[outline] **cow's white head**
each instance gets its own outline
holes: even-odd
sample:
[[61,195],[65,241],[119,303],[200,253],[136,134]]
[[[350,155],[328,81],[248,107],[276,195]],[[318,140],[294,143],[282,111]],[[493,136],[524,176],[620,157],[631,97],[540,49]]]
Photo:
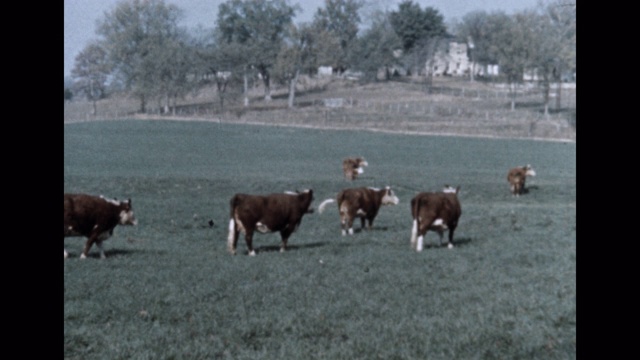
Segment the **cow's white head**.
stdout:
[[384,194],[381,201],[382,205],[396,205],[399,203],[399,199],[394,193],[390,186],[386,186],[384,190]]
[[457,194],[459,191],[460,187],[455,188],[449,185],[445,185],[442,191],[444,193],[450,193]]
[[532,176],[532,177],[536,176],[536,172],[535,171],[530,164],[527,164],[524,168],[526,177],[527,176]]
[[129,201],[124,202],[120,202],[119,205],[121,208],[121,210],[119,214],[120,222],[121,225],[137,225],[138,222],[133,212],[131,204],[131,199],[127,200]]

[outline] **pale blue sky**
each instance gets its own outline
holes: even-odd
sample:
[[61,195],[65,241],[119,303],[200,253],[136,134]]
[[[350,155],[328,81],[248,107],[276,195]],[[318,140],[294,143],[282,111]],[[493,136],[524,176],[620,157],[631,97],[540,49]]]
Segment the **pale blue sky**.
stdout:
[[[98,38],[95,32],[96,21],[104,18],[104,13],[113,10],[116,4],[123,0],[64,0],[64,75],[69,76],[76,56],[89,42]],[[479,10],[493,11],[500,10],[510,13],[521,10],[534,8],[540,0],[412,0],[423,8],[429,6],[435,8],[443,15],[447,23],[456,18],[460,19],[470,11]],[[218,6],[226,0],[165,0],[166,3],[173,4],[184,10],[184,17],[182,25],[191,28],[199,24],[207,28],[213,28]],[[302,12],[297,15],[296,22],[310,21],[318,8],[323,6],[324,0],[289,0],[290,4],[299,4],[302,8]],[[397,9],[397,4],[403,0],[368,0],[372,7],[391,10]]]

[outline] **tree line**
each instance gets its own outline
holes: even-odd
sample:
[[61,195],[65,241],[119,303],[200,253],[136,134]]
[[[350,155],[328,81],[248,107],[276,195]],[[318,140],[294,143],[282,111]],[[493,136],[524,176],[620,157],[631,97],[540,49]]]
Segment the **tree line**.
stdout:
[[[80,94],[93,102],[94,114],[96,101],[108,95],[109,89],[124,90],[139,100],[140,112],[146,112],[150,101],[154,101],[166,112],[175,107],[177,100],[204,87],[215,85],[222,109],[232,87],[243,94],[245,107],[249,105],[248,88],[255,78],[263,83],[265,101],[271,100],[271,86],[273,82],[288,86],[290,108],[295,100],[295,86],[301,74],[315,75],[319,66],[331,66],[338,73],[349,71],[361,73],[363,81],[377,81],[380,69],[385,69],[385,79],[390,79],[392,68],[404,68],[409,75],[430,77],[425,65],[442,45],[453,39],[468,44],[470,60],[478,64],[497,64],[504,79],[512,88],[522,80],[526,69],[536,69],[539,81],[544,91],[546,110],[548,106],[550,88],[554,82],[558,83],[563,72],[575,69],[576,3],[556,0],[529,10],[510,15],[500,11],[493,12],[477,11],[469,13],[448,29],[441,14],[433,7],[422,7],[410,0],[403,0],[395,10],[371,9],[371,4],[363,0],[326,0],[323,7],[317,8],[312,21],[295,24],[294,19],[301,7],[286,0],[261,1],[245,0],[228,0],[220,5],[212,27],[189,29],[179,26],[184,11],[175,5],[161,0],[123,0],[96,23],[97,38],[77,55],[71,75],[73,94]],[[65,86],[65,102],[73,96]],[[370,9],[364,22],[361,16],[365,9]]]

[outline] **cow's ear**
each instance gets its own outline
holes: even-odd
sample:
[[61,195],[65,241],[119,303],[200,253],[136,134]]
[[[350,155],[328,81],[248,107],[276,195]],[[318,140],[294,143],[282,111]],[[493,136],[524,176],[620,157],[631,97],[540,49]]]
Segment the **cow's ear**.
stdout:
[[128,203],[131,207],[131,202],[132,204],[131,199],[131,198],[128,199]]

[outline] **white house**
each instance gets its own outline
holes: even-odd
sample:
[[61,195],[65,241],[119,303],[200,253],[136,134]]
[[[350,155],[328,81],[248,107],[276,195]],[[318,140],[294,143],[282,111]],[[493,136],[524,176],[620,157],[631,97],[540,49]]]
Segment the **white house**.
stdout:
[[426,71],[436,76],[448,75],[449,76],[468,76],[473,69],[475,75],[486,76],[493,76],[498,75],[498,65],[481,65],[470,61],[468,54],[468,45],[465,43],[461,43],[453,41],[449,41],[440,46],[432,59],[428,60],[426,64]]

